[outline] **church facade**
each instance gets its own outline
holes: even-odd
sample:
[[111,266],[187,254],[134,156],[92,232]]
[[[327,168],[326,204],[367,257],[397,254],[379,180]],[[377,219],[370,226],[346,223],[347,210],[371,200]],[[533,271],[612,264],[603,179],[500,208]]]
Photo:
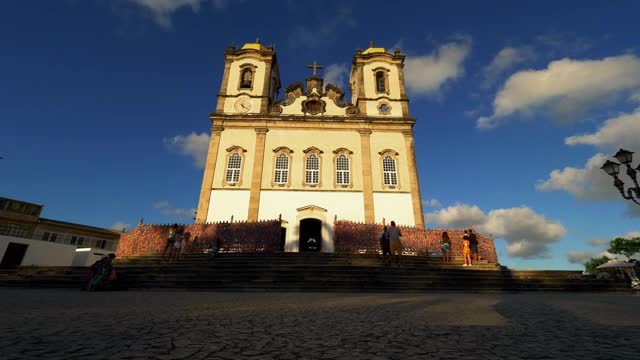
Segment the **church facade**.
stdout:
[[397,49],[392,53],[372,45],[365,50],[358,49],[354,55],[349,83],[352,96],[351,102],[344,101],[345,91],[332,84],[326,84],[318,74],[319,65],[311,65],[313,73],[304,83],[298,82],[284,88],[284,99],[277,98],[281,87],[278,63],[274,49],[257,43],[247,43],[239,49],[232,47],[225,51],[225,69],[215,112],[209,115],[212,122],[211,137],[196,218],[197,223],[224,221],[253,221],[283,218],[283,247],[285,251],[333,251],[333,219],[371,223],[394,220],[399,225],[423,227],[422,205],[414,149],[414,119],[410,117],[403,72],[404,56]]

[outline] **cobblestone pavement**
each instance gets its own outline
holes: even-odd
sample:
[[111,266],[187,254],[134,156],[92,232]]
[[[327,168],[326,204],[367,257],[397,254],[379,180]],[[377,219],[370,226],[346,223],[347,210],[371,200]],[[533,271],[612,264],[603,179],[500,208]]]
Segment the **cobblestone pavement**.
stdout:
[[0,289],[0,358],[9,359],[426,359],[640,359],[639,295],[625,294],[583,294],[561,293],[511,294],[405,294],[155,292],[134,292],[90,293],[67,290],[17,289]]

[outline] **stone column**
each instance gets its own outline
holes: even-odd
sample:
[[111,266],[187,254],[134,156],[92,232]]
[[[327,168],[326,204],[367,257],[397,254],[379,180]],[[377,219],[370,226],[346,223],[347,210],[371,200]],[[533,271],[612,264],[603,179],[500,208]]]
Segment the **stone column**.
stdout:
[[358,129],[361,139],[362,167],[362,173],[363,189],[364,201],[365,223],[375,223],[375,216],[373,200],[373,188],[370,142],[371,129]]
[[229,78],[230,68],[232,61],[229,57],[225,57],[225,65],[222,82],[220,91],[218,95],[217,103],[216,108],[216,113],[224,113],[224,105],[226,98]]
[[220,141],[221,133],[224,129],[221,125],[213,125],[211,129],[212,132],[210,141],[201,190],[196,218],[196,223],[205,223],[207,218],[209,207],[214,175],[217,159]]
[[415,226],[418,228],[424,228],[424,222],[422,205],[416,161],[415,153],[414,140],[413,136],[414,134],[413,130],[402,131],[405,141],[409,174],[409,178],[414,216]]
[[265,147],[266,134],[269,130],[266,128],[255,128],[256,134],[256,143],[251,182],[248,216],[248,221],[257,221],[258,219],[262,178]]
[[268,60],[264,60],[265,68],[265,72],[263,89],[261,102],[260,113],[267,113],[268,109],[270,92],[271,86],[271,80],[272,60]]

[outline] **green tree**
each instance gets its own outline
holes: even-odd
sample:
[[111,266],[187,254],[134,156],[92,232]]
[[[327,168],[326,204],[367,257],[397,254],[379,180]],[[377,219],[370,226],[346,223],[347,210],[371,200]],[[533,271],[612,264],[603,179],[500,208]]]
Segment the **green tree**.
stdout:
[[601,265],[611,260],[610,258],[606,256],[601,256],[603,257],[596,258],[592,258],[585,262],[585,272],[589,274],[596,274],[598,271],[597,266]]
[[634,255],[640,252],[640,237],[630,239],[620,238],[616,238],[610,242],[610,246],[608,252],[615,254],[620,254],[625,256],[630,259]]

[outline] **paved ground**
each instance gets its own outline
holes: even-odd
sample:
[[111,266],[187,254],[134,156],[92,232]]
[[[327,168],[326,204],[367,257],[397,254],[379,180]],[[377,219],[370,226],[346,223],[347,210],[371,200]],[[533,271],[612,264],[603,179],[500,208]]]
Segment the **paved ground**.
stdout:
[[530,294],[365,294],[162,292],[88,293],[68,290],[0,289],[0,359],[358,359],[638,359],[640,355],[640,295],[550,293]]

